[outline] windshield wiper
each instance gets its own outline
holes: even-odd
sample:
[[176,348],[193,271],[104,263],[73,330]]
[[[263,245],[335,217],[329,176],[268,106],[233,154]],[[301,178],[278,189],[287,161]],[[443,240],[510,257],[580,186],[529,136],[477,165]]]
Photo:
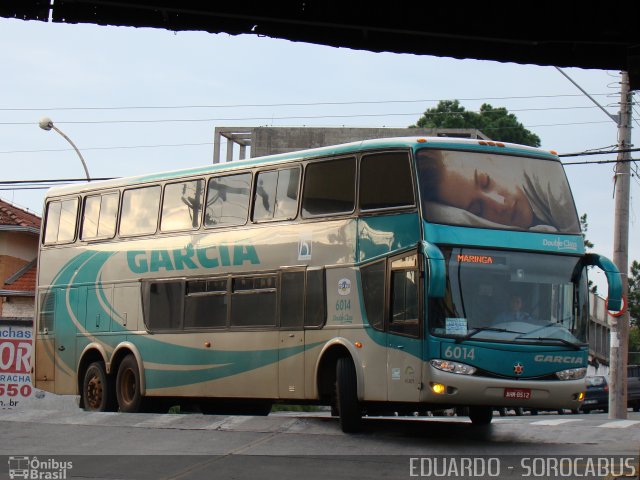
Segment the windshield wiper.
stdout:
[[571,347],[575,350],[580,350],[582,345],[570,341],[565,339],[554,337],[528,337],[520,336],[515,339],[531,340],[548,341],[554,341],[559,342]]
[[455,343],[459,343],[463,341],[467,340],[471,338],[477,334],[484,331],[491,331],[495,332],[508,333],[522,334],[525,332],[514,331],[502,328],[490,327],[487,326],[483,327],[477,327],[472,330],[462,337],[456,338]]

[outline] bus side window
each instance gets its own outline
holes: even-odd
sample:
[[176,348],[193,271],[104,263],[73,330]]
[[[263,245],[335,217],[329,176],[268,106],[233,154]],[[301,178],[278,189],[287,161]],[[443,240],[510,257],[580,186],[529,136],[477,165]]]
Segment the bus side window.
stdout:
[[247,218],[250,197],[251,181],[251,173],[244,173],[211,178],[209,181],[207,194],[205,218],[204,222],[206,227],[214,227],[238,225],[245,225]]
[[382,260],[372,264],[362,267],[360,271],[361,275],[364,303],[368,324],[379,331],[384,329],[385,280],[386,274],[386,261]]
[[125,236],[151,234],[156,233],[160,199],[160,186],[153,186],[124,190],[120,226],[120,235]]
[[183,323],[183,304],[185,287],[183,281],[168,281],[164,282],[148,282],[143,289],[143,300],[145,307],[145,322],[149,330],[181,330]]
[[228,303],[228,277],[187,281],[184,328],[225,328],[227,325]]
[[303,328],[304,312],[305,271],[284,271],[281,273],[279,293],[280,291],[280,326],[284,328]]
[[115,234],[118,207],[119,193],[115,192],[111,193],[85,197],[81,237],[82,240],[89,240],[103,238],[112,238]]
[[56,290],[50,290],[45,292],[41,292],[39,296],[40,306],[38,325],[38,331],[44,333],[53,333],[55,316],[56,296]]
[[276,275],[257,275],[259,276],[236,277],[232,279],[231,310],[230,322],[232,327],[276,327],[277,293],[276,289],[277,279]]
[[351,157],[342,159],[310,163],[306,166],[302,203],[302,215],[306,218],[323,215],[347,214],[353,212],[355,208],[356,172],[356,165],[355,158]]
[[418,337],[420,333],[419,322],[419,282],[418,257],[414,254],[403,258],[391,261],[390,284],[390,293],[389,332]]
[[298,167],[278,170],[261,172],[257,175],[254,199],[253,220],[257,222],[272,220],[290,220],[296,217],[297,213],[298,187],[299,187],[300,171]]
[[191,181],[170,184],[166,184],[163,200],[161,219],[161,230],[166,232],[184,230],[195,229],[199,228],[204,194],[204,180],[195,180]]
[[359,198],[361,210],[366,210],[407,207],[415,205],[414,196],[414,191],[408,153],[404,152],[388,152],[368,155],[362,158],[360,168],[360,183]]
[[77,219],[78,202],[77,198],[58,201],[52,201],[48,203],[47,208],[46,225],[45,229],[44,242],[46,245],[55,244],[60,244],[73,242],[75,235]]
[[326,320],[326,303],[325,270],[321,268],[319,269],[308,269],[306,273],[305,306],[304,327],[320,327],[324,325]]

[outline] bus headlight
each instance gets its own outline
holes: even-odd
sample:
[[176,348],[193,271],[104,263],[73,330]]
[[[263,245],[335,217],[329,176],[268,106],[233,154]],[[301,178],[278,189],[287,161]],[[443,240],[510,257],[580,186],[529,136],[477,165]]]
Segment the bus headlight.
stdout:
[[435,359],[430,361],[431,365],[437,369],[447,372],[452,373],[466,375],[472,375],[476,372],[476,368],[469,365],[457,362],[446,360]]
[[566,380],[576,380],[585,377],[587,369],[583,367],[581,368],[568,369],[562,371],[556,372],[556,376],[561,380],[565,381]]

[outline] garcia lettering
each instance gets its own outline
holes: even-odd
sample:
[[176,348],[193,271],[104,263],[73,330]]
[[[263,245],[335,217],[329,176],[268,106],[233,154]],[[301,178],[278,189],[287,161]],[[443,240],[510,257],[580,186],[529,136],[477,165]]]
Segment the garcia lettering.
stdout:
[[241,266],[248,263],[254,265],[261,264],[255,248],[251,245],[224,245],[201,248],[194,248],[191,243],[181,249],[142,251],[127,251],[127,262],[131,271],[139,274],[151,272],[185,270],[193,270],[201,268],[212,269],[229,266]]

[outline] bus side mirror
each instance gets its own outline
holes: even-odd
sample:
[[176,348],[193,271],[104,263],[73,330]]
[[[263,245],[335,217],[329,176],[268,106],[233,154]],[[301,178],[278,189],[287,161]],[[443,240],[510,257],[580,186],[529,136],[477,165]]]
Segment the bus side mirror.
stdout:
[[582,262],[583,268],[587,266],[597,266],[604,272],[607,278],[608,286],[608,309],[614,311],[621,310],[623,306],[622,297],[622,283],[619,270],[613,262],[607,258],[598,254],[588,253],[583,258]]
[[427,288],[426,293],[429,298],[444,298],[446,289],[446,268],[444,256],[438,247],[428,242],[422,241],[420,247],[425,260],[427,271]]

